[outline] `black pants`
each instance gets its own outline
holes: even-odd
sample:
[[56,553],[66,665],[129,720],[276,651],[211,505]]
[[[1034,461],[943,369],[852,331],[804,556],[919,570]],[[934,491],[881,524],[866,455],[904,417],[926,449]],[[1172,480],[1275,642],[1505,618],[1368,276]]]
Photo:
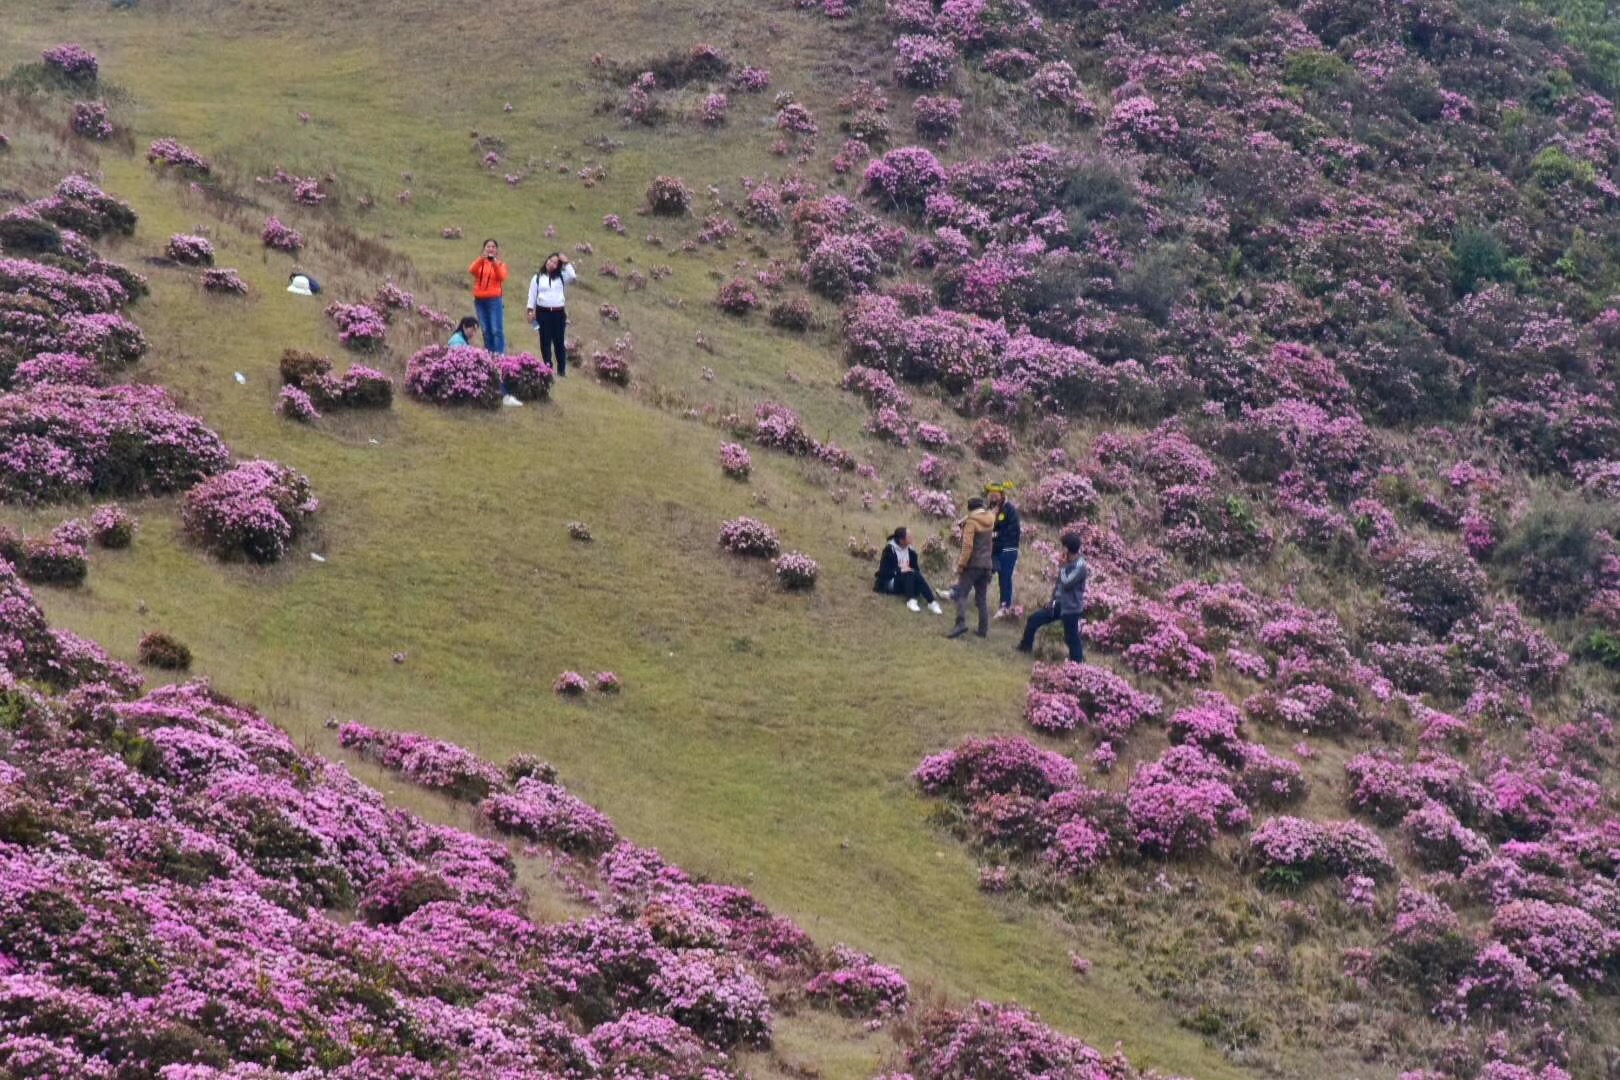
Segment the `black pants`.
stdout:
[[922,574],[916,570],[882,582],[879,591],[884,594],[902,596],[909,600],[917,599],[924,603],[936,603],[936,595]]
[[541,351],[541,359],[552,365],[558,376],[566,376],[567,361],[566,344],[566,310],[562,308],[552,309],[541,308],[536,311]]
[[992,569],[970,569],[961,572],[953,591],[956,613],[956,628],[965,627],[967,599],[970,593],[974,596],[978,615],[977,634],[982,637],[987,635],[989,623],[988,591],[992,575]]
[[1070,661],[1084,662],[1083,642],[1080,631],[1081,614],[1059,615],[1053,605],[1034,611],[1027,619],[1019,648],[1026,651],[1032,649],[1036,634],[1044,627],[1055,621],[1061,621]]

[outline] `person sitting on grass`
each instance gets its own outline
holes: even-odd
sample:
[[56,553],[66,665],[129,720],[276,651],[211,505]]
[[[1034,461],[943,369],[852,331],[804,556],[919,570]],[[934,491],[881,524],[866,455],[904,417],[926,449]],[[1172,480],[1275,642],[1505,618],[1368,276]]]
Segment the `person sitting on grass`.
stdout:
[[478,319],[472,316],[466,316],[461,319],[447,343],[449,348],[472,347],[473,335],[478,334],[480,327]]
[[907,608],[914,613],[921,610],[919,600],[925,603],[933,614],[942,616],[943,612],[934,592],[919,569],[917,554],[909,544],[908,530],[903,525],[894,530],[883,549],[875,579],[874,592],[907,597]]
[[1070,660],[1077,663],[1085,661],[1080,625],[1084,607],[1088,568],[1081,554],[1080,538],[1072,533],[1062,536],[1064,554],[1060,562],[1050,604],[1032,613],[1026,622],[1018,650],[1025,653],[1032,652],[1036,634],[1052,621],[1061,621]]

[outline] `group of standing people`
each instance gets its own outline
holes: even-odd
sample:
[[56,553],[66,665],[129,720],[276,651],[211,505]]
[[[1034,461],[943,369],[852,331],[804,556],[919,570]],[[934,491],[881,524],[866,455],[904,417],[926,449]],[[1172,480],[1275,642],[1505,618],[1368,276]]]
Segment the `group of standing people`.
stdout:
[[[976,636],[987,638],[990,620],[988,597],[992,574],[999,579],[998,617],[1012,614],[1014,573],[1021,541],[1021,517],[1009,496],[1014,487],[1009,483],[987,485],[984,496],[969,499],[966,517],[959,522],[963,534],[955,568],[958,577],[948,595],[955,605],[956,623],[946,636],[955,640],[968,632],[966,617],[969,595],[973,597],[978,616]],[[1071,533],[1062,537],[1063,552],[1049,603],[1029,614],[1018,650],[1032,652],[1035,635],[1052,621],[1062,623],[1070,660],[1083,662],[1084,652],[1080,629],[1088,573],[1079,538]],[[922,574],[916,551],[910,546],[908,530],[902,525],[891,534],[881,554],[875,581],[876,592],[906,597],[908,609],[919,612],[924,602],[935,615],[944,614],[936,594]]]
[[[559,378],[567,376],[566,315],[566,290],[578,277],[570,259],[559,252],[551,252],[528,283],[526,310],[529,327],[538,334],[541,359],[553,368]],[[472,278],[475,315],[461,319],[448,344],[452,347],[472,345],[471,334],[481,334],[483,346],[490,354],[504,354],[507,344],[504,321],[504,289],[509,276],[509,267],[501,259],[498,241],[489,238],[483,244],[480,256],[468,267],[468,274]],[[502,397],[506,405],[521,405],[517,399],[508,394]]]

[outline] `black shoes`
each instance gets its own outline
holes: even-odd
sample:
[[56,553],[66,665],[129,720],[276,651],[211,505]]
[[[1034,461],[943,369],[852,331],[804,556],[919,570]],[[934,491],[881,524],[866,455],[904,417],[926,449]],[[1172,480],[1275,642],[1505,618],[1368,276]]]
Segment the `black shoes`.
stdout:
[[945,635],[949,639],[955,639],[959,638],[967,633],[967,628],[964,624],[955,627]]

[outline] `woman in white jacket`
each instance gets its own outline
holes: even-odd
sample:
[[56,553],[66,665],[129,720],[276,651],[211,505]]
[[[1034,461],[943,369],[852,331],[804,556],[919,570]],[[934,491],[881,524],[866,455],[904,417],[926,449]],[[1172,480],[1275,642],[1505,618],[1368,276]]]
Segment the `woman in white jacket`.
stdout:
[[577,275],[570,261],[560,253],[554,252],[545,259],[541,269],[530,281],[526,306],[529,322],[538,328],[542,359],[553,367],[559,377],[566,377],[567,360],[566,345],[566,286],[574,282]]

